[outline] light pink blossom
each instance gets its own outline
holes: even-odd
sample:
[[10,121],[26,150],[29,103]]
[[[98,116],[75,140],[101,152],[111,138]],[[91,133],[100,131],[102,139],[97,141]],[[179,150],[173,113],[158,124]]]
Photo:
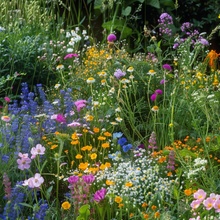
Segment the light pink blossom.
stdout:
[[206,197],[206,192],[204,190],[201,189],[197,190],[194,194],[194,198],[197,200],[203,201]]
[[31,168],[30,167],[31,160],[28,156],[28,154],[24,154],[20,153],[18,155],[20,158],[21,159],[17,159],[18,169],[22,170],[27,169]]
[[32,159],[36,157],[36,155],[44,155],[45,151],[45,147],[40,144],[38,144],[34,147],[32,147],[31,152],[32,155],[31,158]]

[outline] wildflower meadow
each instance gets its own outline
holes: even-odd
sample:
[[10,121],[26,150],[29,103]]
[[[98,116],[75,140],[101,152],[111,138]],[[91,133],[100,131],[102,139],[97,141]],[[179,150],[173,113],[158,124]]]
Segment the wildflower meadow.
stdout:
[[[212,5],[204,10],[208,13],[212,9],[212,16],[198,20],[186,20],[177,1],[150,1],[146,0],[128,1],[123,0],[117,1],[46,1],[13,0],[1,2],[0,12],[2,19],[0,23],[0,155],[0,220],[139,220],[216,220],[220,219],[220,67],[219,63],[220,51],[212,42],[220,37],[220,5]],[[141,22],[148,18],[145,9],[154,14],[150,19],[151,24]],[[202,30],[209,21],[211,22],[209,32]]]

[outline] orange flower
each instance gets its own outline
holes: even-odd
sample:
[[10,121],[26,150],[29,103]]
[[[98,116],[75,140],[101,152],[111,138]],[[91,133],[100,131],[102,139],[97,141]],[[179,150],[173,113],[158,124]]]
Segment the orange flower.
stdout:
[[104,148],[105,149],[110,147],[110,146],[109,142],[106,142],[101,145],[103,149]]
[[87,150],[88,151],[92,150],[92,146],[87,146],[89,145],[82,147],[81,149],[82,151],[86,151]]
[[211,50],[208,54],[205,59],[205,61],[208,60],[209,64],[209,66],[212,68],[210,69],[216,70],[217,62],[218,58],[220,55],[220,54],[219,54],[215,52],[217,51]]
[[133,184],[130,182],[126,182],[128,183],[125,183],[126,188],[127,187],[131,187]]
[[58,145],[54,145],[56,144],[53,145],[49,148],[52,149],[52,150],[58,147]]
[[102,136],[100,136],[99,135],[98,140],[106,140],[106,137]]
[[105,165],[107,168],[111,167],[111,163],[107,162],[106,161]]
[[191,188],[187,189],[186,190],[185,188],[184,193],[186,196],[190,196],[193,192]]
[[71,141],[71,145],[76,145],[80,142],[77,140],[73,141],[75,140]]
[[65,210],[66,210],[70,209],[71,205],[68,201],[66,201],[62,203],[61,207]]
[[114,185],[114,181],[108,180],[106,180],[106,185]]
[[116,196],[114,201],[119,204],[120,203],[121,203],[123,199],[119,196]]
[[157,206],[153,205],[152,204],[151,208],[154,212],[157,208]]
[[159,212],[155,212],[154,217],[155,218],[159,218],[160,217],[160,213]]
[[121,203],[117,206],[120,208],[124,206],[125,205]]
[[161,156],[158,160],[159,163],[162,163],[166,161],[166,156]]
[[109,137],[111,137],[113,135],[109,132],[104,132],[104,136]]
[[88,166],[88,163],[86,162],[84,163],[80,163],[78,167],[78,168],[82,170],[86,170]]
[[74,157],[77,159],[82,159],[83,156],[80,154],[78,154]]
[[95,127],[94,126],[93,131],[95,133],[97,133],[101,130],[99,128]]
[[143,208],[147,207],[148,205],[145,201],[142,205]]
[[90,157],[93,161],[94,160],[97,158],[97,154],[95,153],[94,153],[90,155]]

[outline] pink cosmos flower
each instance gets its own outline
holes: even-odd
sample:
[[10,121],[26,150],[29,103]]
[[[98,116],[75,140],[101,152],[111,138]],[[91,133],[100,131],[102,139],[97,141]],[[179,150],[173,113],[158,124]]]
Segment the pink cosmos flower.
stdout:
[[200,189],[198,190],[194,193],[194,197],[196,200],[203,201],[206,197],[206,192],[204,190]]
[[2,115],[1,120],[5,122],[8,122],[12,119],[8,116],[3,116]]
[[21,159],[17,159],[18,169],[22,170],[27,169],[31,168],[30,167],[31,160],[28,156],[28,154],[24,154],[20,153],[18,155],[20,158]]
[[42,184],[44,182],[44,178],[38,173],[37,173],[33,176],[35,177],[32,177],[27,180],[26,179],[22,185],[27,186],[29,186],[31,188],[39,188]]
[[192,209],[197,209],[200,205],[202,201],[200,200],[193,200],[191,204],[190,205]]
[[214,206],[215,212],[220,213],[220,198],[219,198],[215,201]]
[[114,42],[117,38],[115,34],[109,34],[107,38],[108,41],[110,42]]
[[79,100],[74,103],[76,107],[78,112],[83,108],[86,106],[87,101],[85,100]]
[[31,159],[33,159],[37,156],[35,155],[44,155],[45,151],[45,147],[40,144],[38,144],[34,147],[32,147],[31,151],[31,155],[32,153]]
[[215,201],[214,199],[213,201],[213,199],[209,197],[210,198],[208,198],[203,201],[203,205],[205,206],[206,210],[209,210],[213,208]]
[[73,58],[74,57],[78,57],[80,55],[73,53],[69,53],[71,54],[67,54],[64,58],[64,60]]
[[107,192],[108,191],[104,188],[101,189],[95,192],[94,197],[93,195],[93,200],[94,200],[99,203],[100,202],[103,200],[104,200],[105,196]]

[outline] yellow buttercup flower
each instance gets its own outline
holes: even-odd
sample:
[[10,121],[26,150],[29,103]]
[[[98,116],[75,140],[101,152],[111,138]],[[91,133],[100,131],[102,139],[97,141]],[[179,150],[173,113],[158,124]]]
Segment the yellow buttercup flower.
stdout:
[[119,196],[116,196],[114,201],[117,203],[121,203],[123,199]]
[[61,207],[65,210],[66,210],[70,209],[71,205],[68,201],[66,201],[62,203]]

